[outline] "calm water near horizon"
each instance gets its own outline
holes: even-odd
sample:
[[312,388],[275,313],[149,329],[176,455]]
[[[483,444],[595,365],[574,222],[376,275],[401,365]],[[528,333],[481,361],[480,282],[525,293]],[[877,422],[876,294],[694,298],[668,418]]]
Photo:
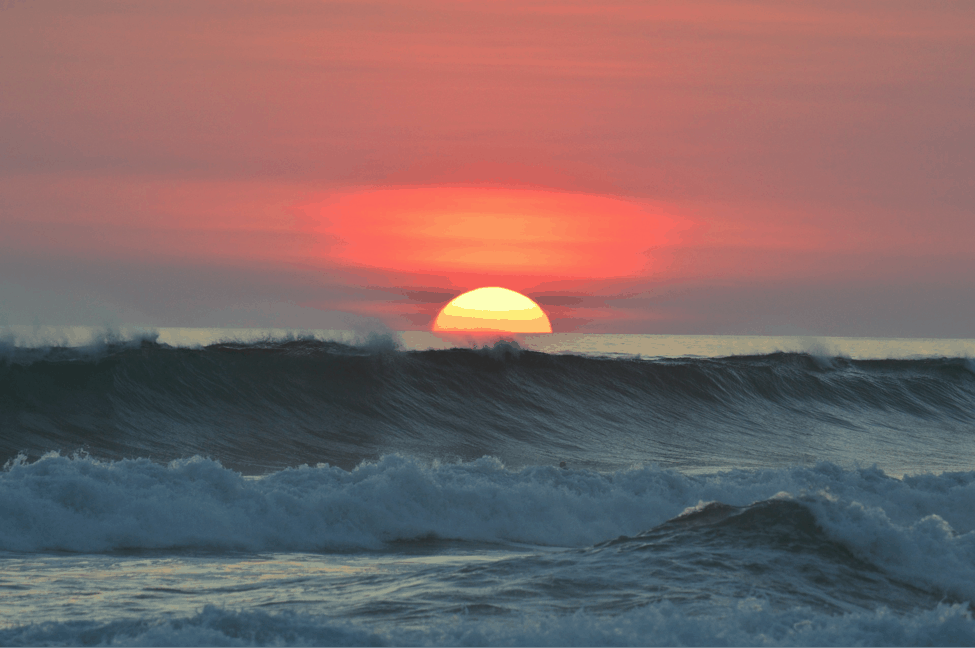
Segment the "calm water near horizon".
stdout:
[[400,349],[409,351],[483,345],[497,339],[514,339],[524,348],[549,353],[562,353],[656,357],[756,355],[780,351],[809,353],[820,356],[841,356],[857,359],[908,358],[917,357],[975,357],[975,339],[925,338],[879,338],[812,336],[710,335],[555,333],[551,334],[511,335],[475,338],[463,335],[453,336],[425,331],[359,332],[348,330],[309,330],[274,328],[260,328],[122,327],[117,329],[83,326],[0,326],[0,343],[31,347],[51,345],[82,346],[99,343],[116,338],[124,340],[145,337],[167,345],[194,347],[229,341],[246,342],[293,337],[304,337],[356,344],[387,335]]

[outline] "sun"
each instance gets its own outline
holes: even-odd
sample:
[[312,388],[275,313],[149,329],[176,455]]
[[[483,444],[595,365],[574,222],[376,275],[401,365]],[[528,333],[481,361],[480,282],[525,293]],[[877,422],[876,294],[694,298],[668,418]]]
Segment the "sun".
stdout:
[[528,297],[515,291],[500,287],[483,287],[460,294],[447,304],[440,312],[433,325],[433,331],[456,332],[548,333],[553,331],[548,317],[538,304]]

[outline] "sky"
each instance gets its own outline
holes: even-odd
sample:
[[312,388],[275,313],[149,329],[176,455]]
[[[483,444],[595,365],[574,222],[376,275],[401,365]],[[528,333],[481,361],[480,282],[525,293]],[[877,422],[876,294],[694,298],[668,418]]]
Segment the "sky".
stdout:
[[410,1],[0,0],[0,324],[256,327],[427,330],[446,301],[480,286],[504,286],[532,297],[548,312],[555,332],[975,338],[975,3],[958,1],[753,2]]

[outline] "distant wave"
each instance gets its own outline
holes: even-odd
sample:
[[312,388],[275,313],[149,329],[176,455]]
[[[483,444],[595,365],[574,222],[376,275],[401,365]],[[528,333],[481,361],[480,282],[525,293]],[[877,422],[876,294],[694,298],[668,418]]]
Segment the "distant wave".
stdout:
[[349,471],[327,466],[287,469],[259,478],[246,478],[210,460],[195,458],[162,465],[144,459],[113,462],[50,455],[35,462],[13,461],[0,474],[0,550],[104,552],[125,549],[192,549],[266,551],[329,551],[381,549],[395,542],[439,539],[463,542],[514,543],[582,548],[596,556],[612,549],[618,560],[633,561],[642,547],[662,542],[756,545],[765,557],[783,541],[787,552],[826,555],[830,561],[859,568],[848,560],[863,561],[886,574],[959,600],[975,599],[975,471],[894,479],[875,469],[845,470],[827,462],[812,468],[733,472],[697,477],[651,467],[606,473],[538,466],[512,471],[493,458],[457,464],[430,464],[394,455]]
[[844,447],[861,450],[853,459],[903,458],[905,465],[939,465],[971,450],[975,429],[975,366],[970,359],[856,360],[791,353],[706,359],[647,360],[556,355],[522,350],[505,342],[483,350],[461,349],[402,352],[379,340],[363,346],[300,340],[246,344],[220,344],[198,349],[174,348],[146,340],[88,348],[2,349],[0,365],[0,462],[23,452],[32,458],[53,450],[69,453],[82,449],[102,458],[147,457],[163,461],[200,454],[253,474],[306,463],[326,462],[348,468],[391,452],[446,459],[498,456],[511,465],[557,463],[611,469],[645,461],[681,467],[784,465],[819,458],[846,460]]

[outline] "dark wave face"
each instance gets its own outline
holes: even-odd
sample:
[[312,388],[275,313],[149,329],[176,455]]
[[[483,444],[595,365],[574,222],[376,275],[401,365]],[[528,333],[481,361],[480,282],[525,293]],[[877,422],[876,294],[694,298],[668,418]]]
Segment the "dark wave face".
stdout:
[[[573,552],[544,554],[524,558],[519,562],[531,564],[531,571],[546,577],[534,579],[534,591],[525,592],[526,584],[518,581],[514,589],[522,595],[563,599],[568,611],[577,600],[586,599],[589,611],[616,611],[667,601],[679,603],[689,615],[704,615],[716,608],[734,608],[738,602],[756,596],[772,598],[780,609],[805,608],[832,615],[872,609],[879,605],[903,612],[947,602],[961,602],[965,595],[952,593],[948,588],[915,585],[886,571],[883,561],[876,565],[824,530],[807,504],[791,500],[764,500],[743,508],[714,502],[632,537],[626,536]],[[503,581],[505,574],[493,573],[527,571],[523,565],[513,561],[481,568],[481,579]]]
[[110,347],[99,352],[74,349],[8,349],[0,365],[0,462],[22,453],[32,458],[54,449],[67,454],[81,449],[104,459],[147,457],[160,462],[202,454],[251,475],[291,466],[323,462],[347,468],[395,451],[429,459],[471,459],[490,454],[513,466],[567,463],[571,467],[614,469],[644,462],[690,470],[772,467],[821,461],[876,463],[893,473],[972,468],[964,458],[975,455],[975,372],[970,359],[882,360],[825,359],[796,353],[705,359],[644,360],[544,354],[501,342],[492,348],[404,352],[388,347],[356,347],[329,342],[293,341],[255,344],[220,344],[197,349],[175,348],[148,342]]

